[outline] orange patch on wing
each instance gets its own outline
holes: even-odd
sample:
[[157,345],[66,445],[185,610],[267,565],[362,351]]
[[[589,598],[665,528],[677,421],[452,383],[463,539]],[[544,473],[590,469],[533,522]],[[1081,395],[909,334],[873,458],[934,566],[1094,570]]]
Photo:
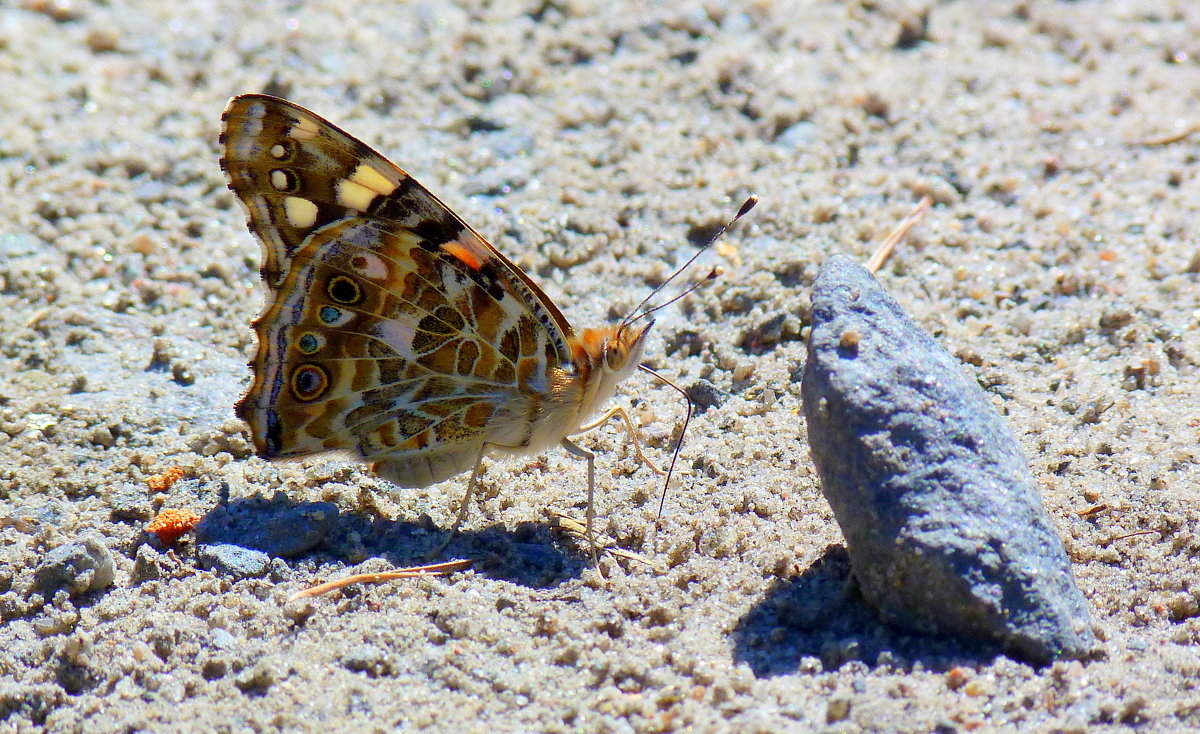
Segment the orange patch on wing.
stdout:
[[541,362],[534,358],[523,358],[518,362],[517,369],[517,380],[519,385],[535,385],[541,372]]
[[477,430],[481,430],[485,428],[493,413],[494,409],[491,404],[483,402],[479,402],[467,409],[464,420],[467,425]]
[[458,355],[459,342],[455,340],[447,340],[429,354],[422,355],[417,361],[433,372],[442,374],[451,375],[455,374]]
[[344,418],[352,398],[344,396],[312,404],[295,404],[280,411],[284,425],[296,427],[294,431],[284,430],[284,444],[300,440],[298,434],[302,433],[319,440],[324,440],[328,437],[337,437],[339,432],[344,426]]
[[456,241],[452,241],[441,245],[441,249],[453,256],[473,270],[479,271],[482,266],[482,261],[467,247]]
[[395,447],[399,442],[397,420],[392,420],[383,424],[376,429],[375,434],[375,438],[379,446],[383,448],[390,448]]
[[432,440],[431,431],[427,429],[411,437],[399,444],[398,448],[402,450],[420,450],[426,448]]

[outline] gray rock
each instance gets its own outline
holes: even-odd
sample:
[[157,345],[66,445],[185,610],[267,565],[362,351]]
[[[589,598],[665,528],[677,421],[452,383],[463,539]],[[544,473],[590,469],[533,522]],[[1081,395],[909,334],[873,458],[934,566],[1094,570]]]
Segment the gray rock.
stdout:
[[360,644],[346,651],[341,658],[342,665],[349,670],[356,672],[364,672],[370,677],[378,677],[392,674],[392,667],[389,654],[384,648],[373,644]]
[[707,380],[700,379],[687,388],[686,392],[698,414],[702,414],[710,408],[719,406],[723,401],[725,397],[721,390]]
[[151,580],[167,577],[170,571],[168,557],[154,548],[147,544],[143,544],[138,547],[135,557],[134,565],[131,575],[131,582],[136,584]]
[[843,532],[855,575],[866,599],[886,623],[911,632],[947,635],[1038,665],[1062,657],[1089,657],[1096,649],[1086,602],[1074,582],[1069,562],[1016,439],[978,385],[963,374],[956,360],[914,324],[865,269],[841,255],[827,259],[812,288],[812,327],[802,389],[809,438],[824,493]]
[[236,637],[225,629],[218,627],[213,629],[210,635],[210,641],[213,646],[219,649],[230,650],[235,650],[238,646],[238,642]]
[[812,144],[818,137],[820,130],[817,124],[807,121],[800,121],[788,127],[776,137],[774,142],[778,145],[790,148],[803,148]]
[[214,545],[201,545],[197,553],[202,567],[239,579],[244,578],[259,578],[265,576],[270,567],[270,557],[263,552],[230,544],[216,544]]
[[57,590],[64,589],[73,597],[105,588],[112,584],[115,574],[113,555],[99,536],[87,536],[77,541],[65,544],[49,552],[42,563],[35,572],[33,590],[49,599]]
[[119,519],[126,519],[143,521],[148,520],[155,514],[144,487],[130,482],[125,482],[116,489],[109,497],[110,510],[112,517]]

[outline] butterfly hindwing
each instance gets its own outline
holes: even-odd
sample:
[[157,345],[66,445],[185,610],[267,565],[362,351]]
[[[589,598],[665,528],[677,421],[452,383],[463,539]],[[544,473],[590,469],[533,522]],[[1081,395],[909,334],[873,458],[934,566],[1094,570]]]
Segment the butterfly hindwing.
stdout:
[[249,95],[233,99],[223,116],[223,165],[231,188],[249,211],[249,225],[264,247],[262,274],[268,289],[268,304],[254,324],[258,339],[253,386],[238,405],[238,414],[250,425],[258,453],[264,457],[293,456],[328,450],[352,451],[375,462],[376,471],[402,485],[425,485],[464,470],[478,457],[483,444],[529,440],[512,434],[512,426],[530,424],[531,399],[546,391],[545,377],[571,360],[570,326],[534,283],[410,176],[362,143],[307,110],[267,95]]

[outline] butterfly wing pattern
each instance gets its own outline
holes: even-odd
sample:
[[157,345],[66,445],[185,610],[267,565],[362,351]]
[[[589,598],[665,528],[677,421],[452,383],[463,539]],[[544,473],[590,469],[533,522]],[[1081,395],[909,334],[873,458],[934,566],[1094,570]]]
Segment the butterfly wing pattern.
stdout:
[[267,291],[265,309],[253,323],[258,342],[252,387],[236,406],[237,415],[250,426],[257,453],[264,458],[293,457],[328,451],[350,452],[371,463],[374,472],[402,486],[428,486],[472,467],[487,450],[539,451],[566,440],[636,366],[649,327],[589,329],[578,334],[532,280],[408,174],[363,143],[308,110],[276,97],[253,94],[233,98],[222,116],[222,165],[231,189],[249,212],[248,226],[263,245],[262,275]]

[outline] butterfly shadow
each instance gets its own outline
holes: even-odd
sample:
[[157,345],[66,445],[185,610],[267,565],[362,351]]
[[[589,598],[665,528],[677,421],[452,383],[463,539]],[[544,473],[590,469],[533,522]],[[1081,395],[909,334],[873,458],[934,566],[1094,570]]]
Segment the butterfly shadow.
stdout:
[[[450,531],[437,527],[426,515],[414,522],[346,512],[331,502],[296,502],[280,492],[270,497],[252,497],[221,501],[197,526],[197,539],[201,545],[232,545],[265,553],[273,559],[282,559],[292,568],[280,574],[280,564],[274,564],[273,576],[293,579],[327,564],[357,565],[367,558],[380,558],[396,569],[465,557],[474,561],[472,568],[483,575],[525,586],[539,588],[552,587],[582,574],[587,564],[587,552],[568,553],[559,548],[546,524],[524,522],[511,529],[497,526],[458,532],[439,555],[430,557]],[[385,570],[372,563],[369,571]],[[348,568],[342,576],[355,572]]]
[[911,670],[917,663],[923,670],[947,670],[960,665],[970,666],[988,662],[996,657],[996,651],[974,650],[954,641],[907,634],[895,630],[880,622],[860,593],[852,573],[848,554],[843,546],[831,546],[799,576],[777,580],[760,600],[738,621],[732,633],[734,662],[747,664],[758,678],[835,670],[849,664],[900,671]]

